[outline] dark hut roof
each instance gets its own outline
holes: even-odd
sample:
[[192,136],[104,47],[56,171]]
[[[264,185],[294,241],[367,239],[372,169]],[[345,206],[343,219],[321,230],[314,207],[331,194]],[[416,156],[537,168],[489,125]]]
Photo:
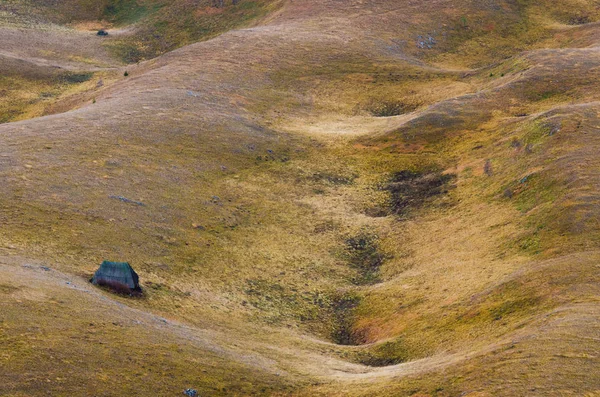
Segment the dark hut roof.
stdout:
[[139,278],[137,274],[130,265],[128,262],[118,262],[104,261],[94,275],[91,282],[96,285],[101,284],[109,284],[116,283],[124,285],[133,290],[139,288]]

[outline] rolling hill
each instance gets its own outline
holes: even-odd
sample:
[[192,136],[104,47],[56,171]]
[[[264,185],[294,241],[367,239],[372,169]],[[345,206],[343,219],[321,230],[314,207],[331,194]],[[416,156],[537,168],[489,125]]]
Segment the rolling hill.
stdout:
[[[548,1],[394,0],[356,1],[312,0],[213,2],[203,1],[9,1],[0,6],[0,152],[0,394],[10,396],[53,395],[179,395],[189,387],[203,395],[594,396],[600,392],[599,224],[599,128],[600,2],[589,0]],[[140,276],[143,296],[130,299],[96,287],[87,282],[102,260],[129,261]],[[108,31],[106,38],[95,35],[100,27]]]

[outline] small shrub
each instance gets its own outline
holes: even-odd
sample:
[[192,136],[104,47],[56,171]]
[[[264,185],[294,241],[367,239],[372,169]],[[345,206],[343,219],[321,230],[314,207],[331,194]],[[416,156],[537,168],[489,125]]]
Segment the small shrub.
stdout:
[[412,112],[418,108],[420,104],[412,103],[408,103],[397,101],[383,101],[377,102],[372,100],[367,106],[367,111],[371,113],[374,117],[389,117],[396,116]]
[[569,25],[582,25],[587,24],[591,22],[589,16],[585,15],[578,15],[570,18],[568,22]]
[[333,309],[334,319],[333,329],[331,337],[334,342],[341,345],[358,345],[352,329],[353,319],[352,312],[357,307],[360,302],[360,296],[348,293],[333,298]]
[[354,173],[342,174],[324,171],[322,172],[317,172],[313,174],[311,179],[315,181],[324,181],[330,184],[335,185],[351,185],[358,176]]
[[125,77],[129,76],[129,75],[128,71],[125,71],[124,74]]
[[511,148],[518,149],[520,149],[522,145],[520,141],[516,138],[513,138],[510,144]]
[[78,84],[89,81],[92,77],[94,73],[88,72],[84,73],[67,73],[60,76],[59,79],[62,83],[71,84]]
[[487,159],[484,165],[484,170],[483,168],[484,173],[488,176],[493,176],[493,169],[492,165],[491,160]]
[[352,267],[358,270],[359,275],[353,280],[355,284],[363,285],[376,283],[379,279],[379,269],[387,257],[379,251],[378,236],[366,232],[362,232],[356,236],[349,238],[345,241],[346,247],[346,258]]

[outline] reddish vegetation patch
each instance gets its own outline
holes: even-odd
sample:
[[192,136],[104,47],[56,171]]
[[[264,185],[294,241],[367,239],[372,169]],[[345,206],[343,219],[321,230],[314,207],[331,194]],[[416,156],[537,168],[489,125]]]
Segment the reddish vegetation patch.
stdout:
[[352,146],[357,149],[368,150],[373,150],[378,151],[382,149],[383,148],[376,145],[366,145],[361,143],[357,143]]
[[194,17],[198,17],[206,15],[213,15],[220,14],[224,12],[224,8],[208,7],[203,7],[205,8],[200,8],[194,11]]
[[496,28],[496,24],[493,22],[492,22],[488,24],[483,28],[487,31],[494,31]]
[[397,143],[390,144],[386,147],[392,152],[397,153],[416,153],[421,151],[425,149],[425,143],[423,142],[419,143],[416,142],[412,143],[405,143],[401,144]]
[[93,31],[109,27],[112,25],[110,22],[103,20],[99,21],[82,21],[72,24],[71,27],[77,30],[84,31]]

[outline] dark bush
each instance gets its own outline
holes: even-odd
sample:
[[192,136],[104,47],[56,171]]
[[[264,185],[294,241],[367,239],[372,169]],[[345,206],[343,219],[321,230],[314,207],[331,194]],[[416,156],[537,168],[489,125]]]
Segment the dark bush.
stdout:
[[574,16],[569,19],[568,24],[571,25],[582,25],[590,23],[591,21],[588,15],[578,15],[578,16]]
[[334,325],[331,337],[334,342],[341,345],[356,345],[358,344],[352,331],[353,317],[353,310],[357,307],[360,302],[360,298],[356,295],[350,294],[344,294],[333,298]]
[[408,103],[397,101],[386,101],[378,102],[372,101],[368,106],[367,104],[367,109],[373,116],[378,117],[389,117],[396,116],[404,114],[409,113],[417,109],[420,105],[413,103]]
[[325,171],[322,172],[317,172],[313,174],[311,179],[315,181],[325,181],[330,184],[337,185],[348,185],[352,184],[357,177],[355,173],[343,175]]
[[447,174],[443,174],[440,172],[423,172],[407,170],[403,170],[394,174],[385,189],[391,193],[391,201],[390,206],[393,213],[399,215],[403,215],[407,212],[409,208],[418,208],[432,197],[441,195],[447,193],[449,188],[448,183],[455,178],[455,175]]
[[486,160],[483,171],[488,176],[492,176],[493,174],[493,169],[492,165],[491,160]]
[[68,73],[62,74],[59,78],[59,79],[62,83],[71,84],[77,84],[89,81],[92,77],[94,73],[88,72],[84,73]]
[[355,284],[363,285],[375,283],[379,281],[379,269],[387,257],[379,251],[378,236],[366,232],[362,232],[356,236],[349,238],[345,241],[346,245],[346,253],[347,259],[351,266],[358,270],[358,276],[353,280]]

